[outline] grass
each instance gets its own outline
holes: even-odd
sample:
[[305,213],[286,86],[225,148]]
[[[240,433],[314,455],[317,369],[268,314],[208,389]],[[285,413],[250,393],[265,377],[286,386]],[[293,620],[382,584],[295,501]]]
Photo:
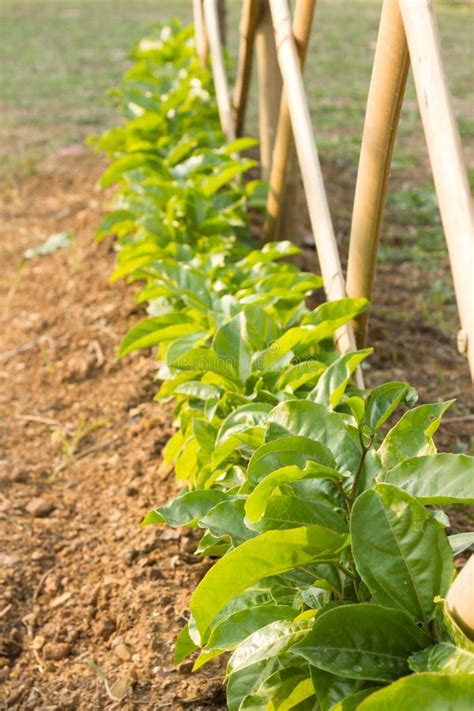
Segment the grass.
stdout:
[[[172,4],[162,0],[0,0],[0,141],[1,175],[33,171],[38,160],[66,145],[83,141],[87,136],[113,124],[116,118],[106,91],[117,83],[126,65],[130,45],[144,35],[152,22],[176,16],[185,21],[191,20],[191,0],[175,0]],[[380,12],[380,1],[319,0],[307,61],[306,86],[318,146],[324,159],[342,165],[351,175],[355,174]],[[381,257],[393,261],[424,258],[444,260],[446,255],[413,83],[409,80],[393,161],[393,184],[388,206],[388,219],[395,227],[395,240],[382,245]],[[474,85],[471,78],[474,61],[474,40],[472,8],[467,2],[437,2],[443,56],[461,132],[468,157],[474,157]],[[227,0],[230,56],[235,59],[237,50],[240,1]],[[248,129],[255,132],[257,125],[257,103],[254,85],[254,96],[249,105]],[[336,217],[338,210],[349,210],[350,205],[331,206]]]

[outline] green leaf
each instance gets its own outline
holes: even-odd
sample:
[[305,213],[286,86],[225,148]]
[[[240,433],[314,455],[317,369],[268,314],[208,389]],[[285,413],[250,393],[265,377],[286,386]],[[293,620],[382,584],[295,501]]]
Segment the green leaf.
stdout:
[[215,506],[220,502],[226,501],[230,495],[216,489],[209,489],[207,490],[197,490],[184,493],[173,500],[169,505],[155,508],[147,514],[141,525],[145,525],[165,523],[173,527],[188,526],[193,526]]
[[303,325],[311,324],[317,327],[314,336],[317,341],[331,337],[340,327],[352,320],[358,315],[366,310],[369,304],[368,300],[363,298],[345,298],[338,300],[330,301],[322,304],[309,314],[303,320]]
[[[308,401],[296,400],[288,400],[275,407],[268,417],[269,426],[267,439],[273,439],[284,434],[296,435],[306,437],[326,446],[332,452],[338,468],[347,469],[353,472],[357,469],[362,453],[358,435],[354,429],[352,437],[343,415],[329,411],[321,404]],[[287,462],[297,464],[297,462]]]
[[216,649],[223,650],[232,650],[240,643],[256,631],[277,620],[291,620],[298,614],[298,610],[289,606],[266,603],[268,604],[257,605],[251,608],[236,611],[220,621],[212,630],[205,648],[208,650]]
[[245,498],[233,498],[226,501],[222,501],[212,508],[207,513],[200,521],[200,526],[209,530],[211,534],[217,537],[229,536],[234,546],[239,545],[250,538],[257,535],[244,524],[244,512]]
[[299,666],[289,666],[275,672],[264,681],[257,690],[251,702],[246,698],[242,703],[240,711],[314,711],[316,702],[312,680],[307,664]]
[[245,315],[241,312],[217,330],[213,343],[213,347],[218,357],[228,364],[243,383],[251,372],[251,351],[245,339],[245,325],[246,327]]
[[232,383],[238,381],[238,376],[230,363],[217,355],[213,349],[201,347],[188,350],[180,354],[173,360],[172,365],[173,368],[184,370],[192,370],[205,373],[211,372],[221,376]]
[[303,656],[310,664],[334,674],[349,678],[388,682],[409,671],[407,657],[414,652],[421,649],[429,643],[429,637],[421,631],[406,612],[365,603],[350,605],[342,605],[317,615],[312,629],[304,639],[292,648],[292,653]]
[[316,695],[321,711],[326,711],[333,708],[334,704],[358,690],[364,682],[358,679],[350,679],[332,674],[314,666],[310,666],[312,680]]
[[232,181],[236,176],[248,170],[256,165],[255,161],[246,160],[239,163],[235,162],[218,171],[216,175],[212,175],[205,179],[201,184],[201,188],[205,196],[209,197],[213,195],[225,185]]
[[466,550],[472,548],[474,545],[474,532],[465,532],[467,533],[455,534],[447,537],[451,547],[453,553],[454,558]]
[[474,654],[470,651],[459,648],[452,644],[443,643],[434,645],[414,654],[409,659],[409,666],[415,672],[425,672],[423,671],[450,673],[455,674],[474,674]]
[[197,649],[197,645],[192,640],[189,634],[189,627],[187,623],[180,631],[176,639],[175,648],[174,662],[177,666],[179,664]]
[[360,363],[369,355],[373,352],[373,348],[372,348],[345,354],[338,357],[325,371],[321,376],[316,387],[308,394],[308,399],[331,407],[333,409],[338,405],[350,380],[353,373]]
[[405,711],[412,709],[418,711],[472,711],[472,702],[474,691],[474,676],[465,674],[452,675],[431,673],[422,673],[403,678],[385,688],[375,692],[362,702],[358,707],[358,711],[380,711],[384,709],[392,711]]
[[432,455],[411,458],[402,462],[383,476],[384,481],[400,488],[413,496],[426,505],[444,505],[452,503],[474,504],[474,458],[463,454],[456,454],[443,453]]
[[434,597],[447,593],[453,571],[451,550],[444,530],[428,511],[411,496],[389,484],[378,484],[375,490],[368,490],[356,499],[351,516],[352,551],[357,570],[377,602],[381,604],[406,610],[417,619],[427,622],[435,611]]
[[307,437],[297,436],[288,436],[265,443],[257,449],[250,460],[247,472],[247,478],[251,481],[258,482],[273,472],[283,467],[293,465],[303,469],[310,460],[334,470],[335,462],[330,450],[324,445]]
[[347,545],[347,537],[319,526],[315,526],[277,531],[268,531],[248,541],[231,551],[215,564],[202,580],[192,595],[190,607],[202,639],[216,615],[230,600],[256,582],[270,575],[276,575],[311,562],[336,560],[339,552]]
[[257,690],[264,681],[280,668],[280,661],[278,657],[274,657],[257,664],[245,667],[238,672],[231,674],[228,680],[227,687],[227,704],[229,711],[239,711],[244,698],[253,692]]
[[280,468],[274,471],[259,482],[248,498],[245,505],[245,512],[248,519],[253,523],[258,522],[264,514],[269,500],[275,489],[282,485],[309,478],[328,478],[336,481],[340,479],[340,474],[335,470],[324,465],[318,463],[305,470],[293,465]]
[[200,327],[193,318],[185,314],[171,313],[155,317],[144,319],[131,329],[122,341],[119,348],[118,355],[122,357],[135,350],[152,347],[160,343],[199,331]]
[[276,390],[282,390],[288,388],[293,392],[306,383],[310,383],[316,380],[326,368],[325,364],[317,360],[308,360],[291,366],[280,375],[275,385]]
[[285,652],[305,636],[312,624],[312,620],[292,621],[279,620],[271,623],[248,637],[239,646],[230,659],[227,668],[227,673],[231,674],[243,668],[263,661],[268,658],[278,656]]
[[266,504],[264,516],[255,528],[261,532],[265,530],[292,528],[300,526],[319,525],[340,533],[347,531],[347,525],[343,517],[323,500],[319,501],[314,495],[310,498],[306,499],[296,496],[272,496]]
[[216,442],[218,445],[233,434],[242,432],[249,428],[262,425],[266,422],[268,413],[272,410],[272,406],[267,403],[253,403],[248,405],[244,405],[233,410],[224,420],[218,432]]
[[399,464],[403,459],[430,454],[434,454],[436,450],[433,443],[432,436],[437,430],[441,422],[441,418],[454,401],[452,400],[446,402],[419,406],[405,413],[399,421],[388,433],[378,451],[384,469],[391,469]]
[[366,404],[365,419],[368,426],[373,430],[379,429],[384,422],[390,417],[401,402],[408,402],[413,405],[417,397],[416,391],[404,382],[393,381],[381,385],[373,389],[368,396]]
[[331,711],[356,711],[356,709],[360,708],[360,703],[365,699],[376,691],[379,687],[372,686],[361,690],[347,696],[340,701],[338,703],[331,707]]

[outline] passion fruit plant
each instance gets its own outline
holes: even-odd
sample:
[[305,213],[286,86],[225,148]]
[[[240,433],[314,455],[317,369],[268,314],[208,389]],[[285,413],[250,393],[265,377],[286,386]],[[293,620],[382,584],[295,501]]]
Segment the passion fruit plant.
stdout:
[[[321,279],[283,260],[299,251],[288,241],[261,246],[252,236],[248,212],[264,205],[265,185],[240,179],[256,163],[236,156],[256,143],[247,137],[226,145],[221,134],[209,70],[200,66],[194,50],[192,30],[175,23],[159,27],[133,51],[134,62],[116,93],[125,121],[96,141],[112,160],[102,179],[103,185],[118,184],[115,209],[105,217],[97,237],[114,233],[119,244],[115,277],[141,282],[137,302],[147,304],[148,317],[131,329],[120,346],[121,357],[139,348],[157,347],[161,385],[156,400],[175,399],[176,433],[166,446],[165,461],[173,465],[183,492],[174,500],[149,512],[143,523],[202,528],[197,554],[217,559],[191,596],[189,621],[177,639],[176,662],[199,650],[194,669],[228,652],[227,697],[230,711],[341,709],[472,709],[474,643],[446,609],[444,599],[455,573],[453,558],[473,543],[473,534],[447,535],[450,521],[439,505],[474,502],[474,460],[462,454],[436,453],[433,436],[451,402],[416,405],[417,392],[403,382],[386,382],[371,390],[357,389],[351,376],[372,349],[337,355],[332,341],[336,330],[367,307],[363,299],[341,299],[309,310],[305,299],[322,286]],[[396,422],[394,413],[401,405],[405,412]]]

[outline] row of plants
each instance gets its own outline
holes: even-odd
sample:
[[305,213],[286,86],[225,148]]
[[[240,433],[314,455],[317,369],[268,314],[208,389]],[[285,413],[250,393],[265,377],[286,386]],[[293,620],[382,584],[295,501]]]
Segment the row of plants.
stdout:
[[173,466],[183,490],[176,499],[149,512],[143,523],[202,529],[197,554],[217,560],[191,595],[189,621],[177,638],[176,663],[195,654],[194,670],[227,652],[227,701],[230,711],[333,709],[470,709],[474,682],[474,643],[447,609],[444,599],[455,574],[453,558],[473,543],[473,534],[448,535],[450,522],[441,505],[474,502],[473,459],[463,454],[436,453],[433,436],[451,402],[416,405],[417,392],[404,382],[386,382],[371,390],[356,387],[352,375],[372,349],[341,355],[334,350],[334,333],[368,306],[364,299],[341,299],[309,310],[306,298],[323,286],[320,277],[301,271],[287,259],[299,251],[289,242],[260,245],[252,236],[248,211],[263,208],[266,188],[260,181],[241,179],[256,163],[238,155],[256,143],[246,138],[227,145],[220,130],[210,74],[196,59],[192,30],[175,23],[160,26],[133,51],[134,62],[116,93],[125,122],[96,140],[112,161],[101,183],[118,186],[114,208],[104,219],[97,237],[113,233],[117,239],[117,261],[114,277],[138,282],[137,301],[146,305],[148,316],[128,332],[120,347],[121,357],[141,348],[155,347],[160,385],[156,400],[174,399],[176,432],[165,448],[165,462]]

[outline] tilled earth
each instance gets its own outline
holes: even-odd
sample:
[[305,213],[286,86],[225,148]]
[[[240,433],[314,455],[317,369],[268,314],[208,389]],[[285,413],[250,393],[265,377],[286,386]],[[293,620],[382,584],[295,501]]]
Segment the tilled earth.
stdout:
[[[220,709],[225,698],[217,668],[191,677],[188,663],[175,670],[172,659],[174,638],[184,622],[189,594],[208,566],[193,555],[196,545],[188,530],[140,529],[138,524],[149,508],[177,493],[172,474],[161,467],[161,450],[172,432],[172,409],[153,404],[155,364],[148,351],[117,362],[116,349],[127,328],[139,317],[130,287],[107,283],[113,262],[112,243],[95,244],[91,239],[100,217],[102,198],[93,189],[102,167],[96,157],[80,152],[76,157],[47,162],[39,175],[6,187],[0,277],[3,296],[0,345],[0,708],[31,709],[103,709],[116,704],[108,695],[124,696],[119,708]],[[26,249],[61,231],[73,231],[77,237],[68,249],[31,261],[18,271],[19,259]]]
[[[185,621],[189,595],[209,565],[194,556],[196,540],[188,530],[139,529],[140,520],[152,505],[168,500],[177,491],[172,474],[161,465],[161,450],[172,432],[172,409],[152,402],[156,365],[147,351],[116,361],[117,347],[126,330],[140,317],[130,286],[108,283],[114,257],[112,242],[93,243],[92,236],[100,218],[104,196],[94,188],[102,167],[99,159],[78,147],[71,155],[52,158],[40,167],[38,174],[3,185],[0,291],[2,295],[0,332],[0,704],[7,709],[92,709],[118,708],[224,709],[222,668],[212,664],[193,676],[188,662],[175,669],[172,660],[174,637]],[[438,440],[443,448],[468,447],[471,430],[470,390],[466,364],[455,352],[450,338],[418,321],[411,329],[401,328],[385,305],[394,288],[406,303],[424,284],[422,270],[412,265],[395,270],[389,265],[382,267],[370,340],[377,348],[367,379],[371,385],[389,378],[409,380],[418,387],[423,400],[458,397]],[[24,251],[61,231],[73,232],[76,238],[67,249],[20,264]],[[469,525],[468,512],[454,512],[456,531]],[[432,373],[443,371],[442,387]]]

